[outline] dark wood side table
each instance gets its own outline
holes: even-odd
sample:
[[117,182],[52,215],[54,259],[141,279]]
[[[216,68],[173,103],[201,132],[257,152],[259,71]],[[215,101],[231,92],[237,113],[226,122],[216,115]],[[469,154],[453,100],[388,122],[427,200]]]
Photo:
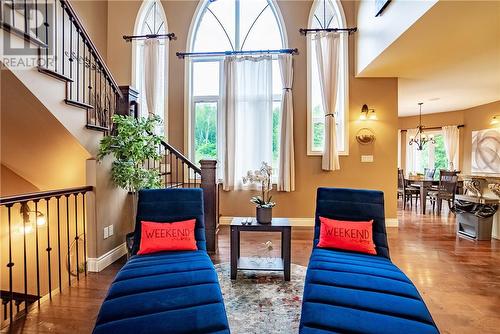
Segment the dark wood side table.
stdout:
[[[291,257],[291,226],[289,220],[285,218],[273,218],[271,224],[263,224],[257,223],[255,218],[252,219],[251,224],[243,224],[248,218],[236,217],[231,221],[230,231],[231,273],[231,279],[236,279],[237,275],[237,270],[277,271],[283,271],[285,281],[290,281]],[[272,261],[267,260],[260,263],[255,263],[252,258],[246,257],[240,257],[240,231],[265,232],[281,232],[281,257],[272,259]]]

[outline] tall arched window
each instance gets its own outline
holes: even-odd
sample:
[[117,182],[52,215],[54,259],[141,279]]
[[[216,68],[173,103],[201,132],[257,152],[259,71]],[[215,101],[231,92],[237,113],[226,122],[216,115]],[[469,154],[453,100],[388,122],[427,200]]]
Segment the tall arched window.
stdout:
[[[158,41],[159,43],[159,54],[157,68],[159,73],[158,90],[157,110],[149,110],[145,92],[146,86],[145,82],[146,78],[145,71],[145,44],[147,40],[133,40],[133,60],[132,83],[133,87],[138,90],[141,116],[146,116],[149,114],[157,114],[164,120],[164,131],[166,134],[167,118],[167,96],[168,92],[167,89],[168,39],[162,39]],[[134,35],[166,34],[168,32],[167,23],[164,11],[160,1],[154,0],[145,0],[142,5],[138,13],[135,26]]]
[[[192,23],[190,36],[188,40],[188,52],[203,52],[282,49],[286,47],[287,43],[280,13],[273,0],[202,0]],[[224,159],[221,155],[222,150],[220,142],[222,127],[219,123],[221,119],[221,92],[224,80],[223,75],[223,63],[224,57],[205,56],[189,58],[186,63],[188,76],[187,102],[188,116],[190,128],[188,137],[190,157],[197,163],[201,159]],[[280,116],[282,89],[279,66],[277,60],[273,60],[272,71],[273,101],[273,134],[272,139],[273,165],[277,165],[279,146]]]
[[[320,83],[315,49],[313,46],[311,35],[307,35],[308,65],[308,114],[307,147],[309,155],[322,155],[324,144],[324,124],[325,116],[323,110]],[[340,43],[339,72],[340,80],[335,117],[337,124],[337,146],[340,155],[348,155],[348,79],[349,75],[348,66],[348,33],[342,33]],[[322,29],[331,28],[347,28],[342,6],[339,0],[315,0],[311,9],[309,20],[309,27],[314,29],[318,28]]]

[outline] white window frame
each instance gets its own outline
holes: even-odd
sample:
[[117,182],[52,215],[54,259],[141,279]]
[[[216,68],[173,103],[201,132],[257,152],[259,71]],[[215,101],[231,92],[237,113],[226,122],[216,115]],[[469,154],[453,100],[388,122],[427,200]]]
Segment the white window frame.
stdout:
[[[169,83],[168,79],[169,51],[169,42],[165,39],[165,43],[164,76],[164,89],[163,93],[164,97],[164,113],[162,118],[164,123],[163,125],[164,129],[164,137],[168,142],[168,124],[169,126],[168,107],[169,103],[168,98]],[[132,88],[139,90],[140,84],[138,75],[141,64],[139,64],[140,55],[138,53],[142,51],[142,47],[145,41],[133,39],[131,43],[132,43]],[[134,26],[134,35],[142,35],[142,25],[146,17],[147,12],[149,8],[156,0],[144,0],[137,14]],[[165,31],[168,31],[168,23],[164,8],[159,0],[156,2],[163,17],[165,27]],[[147,108],[140,103],[143,98],[139,95],[139,101],[140,116],[145,116],[142,112]]]
[[[223,57],[217,58],[212,57],[200,58],[191,58],[187,57],[185,63],[185,80],[184,117],[184,129],[188,129],[184,133],[184,145],[185,151],[190,159],[194,159],[195,150],[194,145],[194,119],[195,103],[200,102],[218,102],[217,117],[217,133],[219,136],[219,121],[221,118],[221,108],[222,102],[221,98],[223,86]],[[192,75],[193,67],[191,63],[201,61],[213,61],[216,59],[221,60],[220,69],[219,94],[217,98],[210,101],[203,101],[199,98],[210,98],[208,97],[195,97],[193,94],[193,84]],[[194,15],[189,29],[186,48],[187,52],[193,52],[195,37],[199,25],[205,8],[209,5],[210,0],[200,0]],[[275,15],[281,35],[283,48],[287,48],[288,44],[288,40],[284,20],[276,0],[268,0],[271,9]],[[217,142],[218,162],[222,162],[222,153],[219,144],[219,137]],[[273,94],[273,103],[282,100],[282,94]]]
[[[343,118],[337,121],[342,123],[342,125],[344,136],[343,141],[344,147],[339,149],[339,155],[344,156],[349,156],[349,74],[350,76],[349,68],[348,47],[349,49],[348,33],[341,33],[341,43],[343,51],[341,57],[343,57],[343,71],[342,82],[344,94],[343,95],[344,103]],[[312,60],[311,53],[313,45],[311,36],[308,34],[306,43],[307,45],[307,156],[320,156],[324,153],[321,151],[313,150],[313,126],[314,122],[313,118],[312,101]],[[340,0],[324,0],[325,1],[330,1],[340,21],[340,28],[347,28],[347,25],[342,5]],[[308,25],[311,28],[315,12],[319,4],[323,4],[323,0],[318,0],[314,0],[309,16]]]
[[[190,68],[190,74],[193,70],[193,65],[198,62],[219,62],[219,94],[215,95],[197,96],[193,95],[194,90],[193,87],[193,80],[190,80],[190,86],[189,91],[191,92],[190,97],[190,104],[189,108],[191,115],[189,123],[189,134],[194,134],[195,128],[195,119],[194,115],[196,103],[217,103],[216,133],[219,134],[219,123],[221,119],[221,94],[223,87],[221,77],[222,79],[223,67],[223,58],[217,57],[208,57],[204,58],[196,58],[188,59],[187,62]],[[191,161],[198,165],[199,161],[194,161],[195,157],[195,141],[193,136],[189,143],[188,155]],[[217,159],[220,161],[219,139],[217,142],[217,150],[218,154]]]

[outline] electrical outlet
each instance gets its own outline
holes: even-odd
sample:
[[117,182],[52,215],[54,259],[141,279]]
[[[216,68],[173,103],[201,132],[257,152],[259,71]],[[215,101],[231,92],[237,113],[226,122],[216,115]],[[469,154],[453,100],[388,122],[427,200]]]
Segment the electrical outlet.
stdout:
[[108,236],[112,236],[114,232],[113,225],[109,225],[108,230]]
[[109,236],[109,227],[104,227],[104,239],[107,239]]
[[374,161],[374,159],[373,155],[362,155],[361,158],[361,162],[366,163],[370,163]]

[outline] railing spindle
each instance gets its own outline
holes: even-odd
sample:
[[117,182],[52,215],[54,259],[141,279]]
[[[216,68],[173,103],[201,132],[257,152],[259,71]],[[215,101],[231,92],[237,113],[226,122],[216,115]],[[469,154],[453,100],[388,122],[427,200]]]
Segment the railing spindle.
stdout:
[[77,95],[76,100],[79,101],[80,91],[80,65],[80,53],[79,49],[80,43],[79,36],[79,32],[78,30],[76,31],[77,35],[77,48],[76,67],[76,93]]
[[[83,68],[82,73],[83,71],[82,80],[83,80],[82,87],[82,95],[83,103],[85,103],[85,99],[86,93],[85,94],[86,88],[86,83],[85,79],[86,71],[86,44],[84,39],[83,42]],[[87,122],[88,124],[88,120],[87,118]]]
[[84,241],[83,245],[84,249],[84,271],[86,276],[87,274],[87,257],[86,238],[86,217],[85,194],[86,193],[82,192],[82,203],[83,211],[82,215],[83,223],[83,237]]
[[49,67],[48,63],[49,64],[48,60],[50,44],[49,30],[49,23],[47,22],[48,14],[48,0],[45,0],[45,20],[44,24],[45,28],[45,42],[47,45],[46,49],[45,47],[46,62],[46,66],[47,68]]
[[[27,33],[29,32],[28,25],[28,17],[27,13],[28,13],[27,5],[27,1],[25,0],[24,1],[24,32]],[[15,11],[15,8],[12,9]]]
[[69,214],[69,194],[65,194],[66,200],[66,211],[67,235],[67,263],[68,269],[67,267],[68,275],[68,285],[71,286],[71,273],[70,254],[70,233]]
[[61,262],[61,247],[60,218],[60,196],[56,196],[57,204],[57,233],[58,253],[58,273],[59,291],[62,292],[62,274],[61,267],[62,269]]
[[[27,264],[27,254],[26,233],[26,220],[24,216],[23,217],[23,246],[24,274],[24,287],[25,307],[27,306],[28,296],[27,279],[28,275]],[[23,203],[20,204],[23,205]],[[27,206],[27,201],[26,204]]]
[[[57,48],[58,42],[57,44],[58,38],[58,31],[57,27],[58,27],[57,21],[58,15],[57,16],[58,10],[58,6],[54,6],[54,46],[53,50],[54,62],[54,69],[57,73],[58,72],[57,59],[58,59],[57,54]],[[57,0],[53,0],[55,1]]]
[[62,48],[61,52],[62,56],[62,74],[65,75],[65,23],[64,19],[65,15],[64,4],[62,4],[62,9],[63,7],[62,14],[62,25],[61,23],[62,29]]
[[11,216],[11,209],[12,205],[7,205],[8,211],[8,224],[9,242],[8,240],[9,248],[9,262],[7,266],[9,270],[9,286],[10,302],[9,309],[10,307],[10,312],[9,316],[10,322],[11,324],[13,321],[13,304],[12,304],[14,299],[13,290],[13,272],[12,274],[14,264],[12,261],[12,237]]
[[74,241],[75,239],[76,253],[76,265],[77,281],[79,281],[79,247],[78,242],[79,244],[78,227],[78,201],[77,203],[78,198],[78,194],[74,194],[75,215],[75,236]]
[[[73,79],[73,23],[72,25],[73,20],[70,16],[69,18],[70,39],[69,42],[69,56],[70,78]],[[69,84],[69,99],[72,100],[73,98],[73,82],[72,80]]]
[[35,33],[37,38],[39,38],[38,25],[38,1],[36,0],[34,1],[35,5]]
[[46,247],[47,255],[48,277],[48,281],[49,297],[50,301],[52,298],[52,277],[51,272],[52,274],[51,261],[51,252],[52,250],[50,240],[50,221],[49,208],[49,204],[50,198],[45,198],[46,204],[46,215],[47,237],[47,249]]
[[39,297],[38,301],[38,305],[40,305],[40,279],[39,258],[39,248],[38,217],[38,200],[34,200],[35,208],[35,218],[34,227],[35,231],[36,249],[36,267],[37,287],[37,296]]

